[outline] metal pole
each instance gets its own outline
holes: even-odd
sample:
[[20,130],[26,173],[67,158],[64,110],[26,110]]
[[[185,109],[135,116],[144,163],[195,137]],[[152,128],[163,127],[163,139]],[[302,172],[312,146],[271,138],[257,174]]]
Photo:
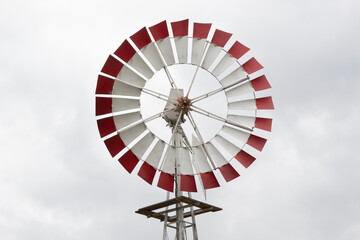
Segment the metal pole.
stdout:
[[[182,196],[182,193],[180,187],[180,180],[181,182],[180,175],[181,151],[180,150],[181,146],[182,134],[181,129],[177,128],[174,133],[174,144],[176,148],[175,165],[175,196],[176,198]],[[183,240],[185,239],[184,234],[184,223],[183,219],[184,219],[182,206],[181,203],[177,203],[176,206],[176,218],[177,216],[176,225],[176,240]]]
[[[164,223],[163,236],[163,240],[167,240],[169,239],[168,236],[167,227],[168,221],[167,223],[168,217],[168,213],[166,213],[165,216]],[[167,195],[166,200],[169,200],[170,196],[170,192],[167,192]],[[168,208],[167,206],[165,210],[168,210]]]
[[[190,207],[191,211],[192,223],[193,239],[194,240],[198,240],[198,236],[196,224],[194,212],[194,208],[192,207]],[[190,192],[188,192],[188,196],[191,198],[192,197]]]

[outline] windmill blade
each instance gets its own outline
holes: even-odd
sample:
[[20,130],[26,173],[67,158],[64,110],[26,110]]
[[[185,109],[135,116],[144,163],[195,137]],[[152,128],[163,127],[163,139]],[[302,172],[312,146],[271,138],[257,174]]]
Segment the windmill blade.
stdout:
[[247,168],[254,162],[256,158],[252,156],[243,150],[242,150],[234,157],[246,168]]
[[205,189],[209,189],[213,188],[220,187],[220,185],[217,180],[213,172],[211,171],[212,172],[200,173],[201,178],[204,188]]
[[220,132],[220,133],[224,132],[234,138],[240,141],[245,144],[248,140],[250,136],[250,133],[245,132],[238,129],[233,128],[228,126],[224,126]]
[[98,119],[97,122],[98,127],[101,138],[102,138],[116,131],[116,127],[115,126],[113,117],[107,117],[109,118]]
[[189,175],[193,175],[194,173],[192,166],[192,164],[189,150],[185,148],[176,148],[177,151],[180,151],[180,157],[181,155],[180,162],[180,173],[182,174]]
[[115,81],[114,79],[102,75],[98,75],[98,79],[96,89],[95,94],[112,94],[113,89]]
[[238,172],[232,167],[230,163],[226,164],[219,168],[219,169],[226,182],[228,182],[240,176]]
[[242,84],[231,89],[227,91],[225,91],[225,93],[228,99],[229,98],[238,97],[238,96],[254,92],[254,90],[250,82],[246,82]]
[[112,98],[96,97],[96,102],[95,100],[96,108],[96,113],[95,111],[96,116],[98,116],[108,114],[112,112]]
[[129,172],[127,173],[132,173],[132,172],[136,166],[139,161],[137,157],[135,156],[131,150],[128,150],[125,154],[118,159],[119,163]]
[[138,48],[139,48],[141,52],[154,68],[158,71],[165,66],[162,61],[161,58],[158,53],[154,44],[151,40],[150,36],[146,28],[144,27],[136,33],[130,37],[130,38]]
[[263,68],[263,67],[254,57],[252,58],[242,65],[243,69],[249,74],[251,74],[258,71],[259,70]]
[[230,102],[228,105],[229,109],[232,110],[245,110],[266,109],[270,110],[274,109],[274,107],[273,102],[271,97],[262,97],[264,98],[251,99],[238,101]]
[[206,157],[203,150],[201,146],[197,146],[199,147],[193,147],[193,151],[194,165],[196,170],[197,168],[199,172],[207,172],[212,170],[212,169],[209,163],[207,162]]
[[125,40],[114,53],[117,56],[132,67],[137,71],[147,78],[149,79],[153,76],[153,72],[150,68],[140,56],[127,40]]
[[166,21],[163,21],[149,28],[150,31],[152,35],[155,40],[158,47],[165,61],[168,66],[173,65],[175,62],[173,52],[170,41],[168,29]]
[[143,162],[143,163],[140,169],[139,168],[138,176],[139,176],[144,180],[151,185],[152,185],[152,183],[156,173],[156,169],[150,165],[146,162]]
[[181,191],[192,192],[197,192],[197,190],[194,176],[192,175],[181,175],[181,179],[180,188]]
[[217,142],[230,154],[228,155],[235,156],[240,150],[240,148],[239,148],[235,145],[220,135],[216,135],[214,139]]
[[257,91],[263,90],[271,88],[271,86],[268,81],[266,77],[264,76],[266,75],[261,75],[263,76],[260,76],[252,80],[251,79],[251,84],[254,90]]
[[211,142],[209,142],[205,144],[205,145],[209,153],[212,157],[217,167],[220,167],[228,163],[228,162],[218,150]]
[[110,54],[101,71],[101,72],[111,76],[116,77],[119,73],[121,69],[122,69],[124,65],[119,61],[111,55]]
[[116,135],[112,137],[105,140],[104,142],[108,150],[112,157],[113,157],[119,153],[119,152],[125,148],[125,145],[119,135]]
[[115,81],[113,85],[113,89],[112,94],[115,95],[130,96],[139,97],[141,93],[141,88],[135,87],[125,83],[119,81]]
[[115,123],[116,129],[117,130],[119,130],[125,127],[142,119],[142,117],[139,110],[136,112],[128,113],[120,115],[114,116],[113,118]]
[[216,66],[212,72],[214,76],[215,75],[217,77],[227,69],[233,64],[241,57],[250,50],[250,49],[240,43],[241,42],[236,41],[233,45],[220,61]]
[[186,63],[187,61],[188,47],[188,27],[189,21],[188,19],[180,21],[174,22],[171,23],[171,25],[175,44],[178,57],[179,61],[179,63]]
[[266,139],[252,134],[251,136],[250,134],[249,140],[248,138],[247,144],[251,146],[259,151],[262,151],[265,145],[267,140]]
[[199,64],[201,61],[203,56],[203,52],[205,52],[206,44],[206,39],[199,39],[193,38],[192,43],[192,50],[191,63],[195,65]]
[[202,23],[198,23],[194,22],[193,27],[193,33],[192,50],[191,63],[195,65],[201,65],[201,61],[206,50],[206,48],[205,50],[207,44],[206,40],[208,36],[211,26],[211,24]]
[[175,163],[176,151],[175,147],[171,146],[169,146],[165,155],[164,161],[163,161],[161,170],[164,172],[171,174],[175,174]]
[[221,80],[220,79],[220,83],[224,86],[228,86],[242,79],[245,79],[247,77],[247,73],[239,64],[239,67],[237,68],[228,75]]
[[147,162],[152,166],[157,169],[158,169],[159,164],[160,160],[161,157],[165,147],[165,143],[163,141],[159,140],[158,141],[146,159],[146,163]]
[[146,82],[146,80],[145,80],[132,70],[126,66],[124,64],[123,66],[116,78],[116,80],[120,81],[129,85],[139,88],[143,88]]
[[209,68],[220,53],[225,45],[228,41],[232,35],[232,34],[216,29],[212,39],[202,65],[203,68],[208,70]]
[[120,133],[120,136],[123,141],[127,146],[132,142],[139,136],[147,130],[146,125],[143,123],[136,125]]
[[272,119],[267,118],[263,118],[257,117],[255,121],[255,127],[263,130],[268,131],[270,132],[272,127]]
[[205,57],[203,61],[202,66],[204,69],[208,70],[214,61],[218,56],[222,50],[222,47],[213,44],[209,44],[209,46],[206,53]]
[[167,191],[172,192],[174,191],[174,175],[169,174],[165,172],[161,171],[157,186]]
[[148,149],[153,141],[155,140],[155,136],[150,132],[148,132],[141,140],[134,145],[131,149],[136,156],[140,159],[141,159],[144,154]]
[[253,128],[255,124],[255,120],[256,118],[251,116],[247,116],[235,114],[228,114],[226,118],[237,123],[241,125],[245,126],[249,128]]
[[140,108],[140,100],[136,99],[125,99],[113,98],[112,101],[112,112],[116,112],[125,111],[129,110],[136,109]]

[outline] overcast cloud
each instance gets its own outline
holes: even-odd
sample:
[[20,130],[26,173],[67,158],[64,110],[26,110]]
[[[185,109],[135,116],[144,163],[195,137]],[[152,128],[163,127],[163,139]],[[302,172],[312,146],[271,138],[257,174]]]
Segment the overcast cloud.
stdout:
[[356,1],[227,1],[135,1],[39,1],[1,0],[0,7],[0,239],[28,240],[160,239],[162,235],[162,223],[133,213],[139,208],[165,199],[165,192],[154,186],[150,186],[134,174],[129,175],[116,160],[111,158],[99,136],[94,115],[94,98],[97,76],[108,56],[125,39],[144,26],[151,26],[163,20],[176,21],[188,18],[197,22],[212,22],[216,28],[233,33],[238,40],[251,48],[254,56],[264,65],[266,74],[273,88],[273,97],[276,109],[273,131],[270,139],[255,163],[236,180],[208,192],[208,202],[224,209],[220,212],[197,217],[200,239],[257,240],[263,239],[292,240],[352,240],[360,238],[360,161],[358,152],[360,144],[360,113],[358,105],[360,101],[360,3]]

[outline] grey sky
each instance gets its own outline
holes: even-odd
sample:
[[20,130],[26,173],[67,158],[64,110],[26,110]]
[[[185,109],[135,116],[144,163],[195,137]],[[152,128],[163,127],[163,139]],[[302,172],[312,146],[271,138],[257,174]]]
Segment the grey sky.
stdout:
[[233,33],[238,40],[252,49],[252,54],[264,65],[266,75],[273,88],[273,98],[276,109],[273,131],[270,139],[255,163],[236,180],[208,192],[208,202],[225,209],[218,213],[197,217],[200,239],[262,239],[351,240],[360,238],[360,192],[359,131],[360,113],[358,108],[360,85],[360,32],[360,3],[356,1],[221,1],[38,1],[1,0],[0,5],[0,182],[0,238],[18,240],[63,239],[161,239],[162,224],[133,213],[139,208],[164,199],[166,193],[154,186],[150,186],[134,174],[128,175],[116,161],[111,158],[99,136],[94,115],[94,97],[97,75],[110,53],[114,51],[122,41],[144,26],[151,26],[163,20],[175,21],[187,18],[197,22],[212,22],[216,28]]

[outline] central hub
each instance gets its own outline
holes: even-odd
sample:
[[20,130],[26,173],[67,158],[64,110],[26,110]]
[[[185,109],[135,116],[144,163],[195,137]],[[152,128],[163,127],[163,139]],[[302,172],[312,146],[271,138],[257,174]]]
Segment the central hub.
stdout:
[[179,111],[183,110],[183,113],[187,113],[189,111],[192,104],[190,99],[187,97],[181,96],[181,97],[177,99],[177,103],[178,102],[176,106],[177,110]]

